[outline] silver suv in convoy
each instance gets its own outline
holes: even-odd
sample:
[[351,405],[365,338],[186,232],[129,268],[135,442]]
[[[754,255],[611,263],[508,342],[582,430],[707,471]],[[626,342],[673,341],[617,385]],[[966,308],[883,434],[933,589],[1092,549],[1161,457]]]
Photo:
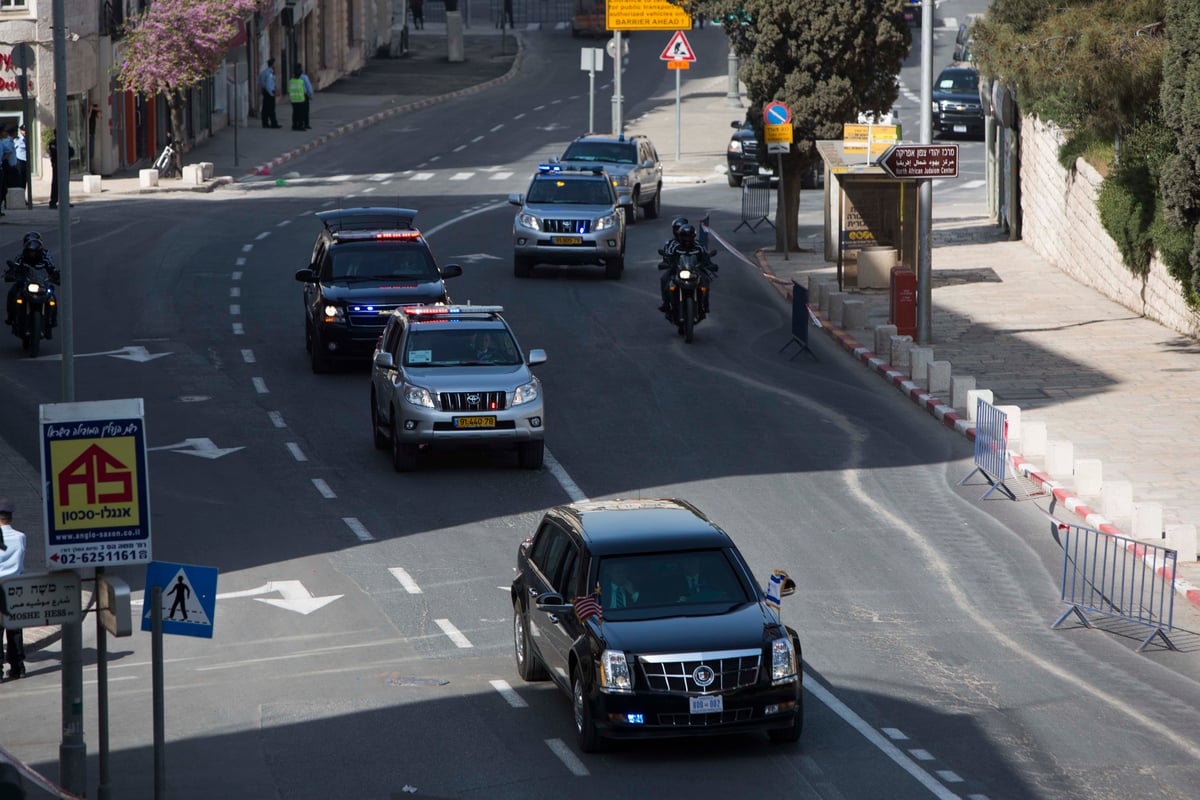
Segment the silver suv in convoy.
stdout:
[[509,195],[509,202],[521,209],[514,219],[514,273],[516,277],[528,277],[534,263],[569,264],[599,264],[604,266],[607,279],[619,279],[624,267],[626,215],[618,206],[616,195],[606,172],[600,165],[586,169],[567,169],[560,165],[542,164],[534,176],[526,193]]
[[499,306],[424,305],[403,307],[392,312],[374,353],[371,377],[371,421],[375,447],[389,450],[396,471],[412,471],[422,451],[454,445],[492,445],[515,446],[521,467],[532,469],[542,466],[544,449],[544,416],[541,384],[529,368],[546,361],[545,350],[532,349],[525,358]]
[[655,219],[660,215],[663,166],[655,148],[647,137],[639,135],[632,136],[590,133],[573,139],[556,163],[574,167],[603,166],[611,178],[620,204],[626,210],[626,224],[636,224],[638,207],[642,208],[647,219]]

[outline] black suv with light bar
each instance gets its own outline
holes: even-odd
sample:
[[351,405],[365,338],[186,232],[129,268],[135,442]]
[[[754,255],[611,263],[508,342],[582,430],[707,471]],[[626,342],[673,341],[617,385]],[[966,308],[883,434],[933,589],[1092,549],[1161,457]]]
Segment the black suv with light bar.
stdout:
[[434,448],[465,446],[495,446],[515,448],[520,466],[533,470],[543,464],[545,423],[541,384],[529,368],[547,360],[544,350],[532,349],[526,359],[502,314],[502,306],[408,306],[391,313],[373,360],[371,376],[371,420],[376,448],[389,449],[394,469],[408,472],[416,467],[418,456]]
[[364,207],[318,212],[323,227],[316,240],[309,266],[296,272],[295,278],[304,284],[305,343],[314,373],[326,372],[334,359],[365,358],[372,352],[392,311],[406,305],[450,302],[443,280],[462,275],[462,267],[454,264],[439,268],[424,237],[413,225],[417,210],[385,207]]
[[586,753],[600,748],[606,738],[647,738],[766,731],[772,741],[796,742],[803,728],[801,650],[798,634],[779,620],[779,599],[795,592],[795,583],[778,569],[764,591],[728,534],[688,502],[672,499],[617,499],[579,502],[550,509],[533,535],[520,545],[511,593],[515,658],[518,672],[526,681],[552,679],[571,697],[578,745]]

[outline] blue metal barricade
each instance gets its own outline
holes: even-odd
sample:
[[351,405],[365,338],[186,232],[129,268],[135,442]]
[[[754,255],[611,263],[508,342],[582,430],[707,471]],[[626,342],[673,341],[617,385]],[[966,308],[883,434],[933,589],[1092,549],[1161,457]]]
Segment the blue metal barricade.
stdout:
[[957,484],[962,485],[976,473],[981,473],[992,486],[979,499],[985,499],[998,487],[1012,499],[1016,499],[1015,493],[1005,484],[1008,460],[1007,447],[1007,418],[1005,413],[983,399],[979,397],[976,408],[974,463],[975,468]]
[[1082,611],[1123,619],[1153,629],[1136,650],[1141,653],[1157,635],[1172,650],[1177,649],[1164,631],[1172,630],[1174,597],[1173,579],[1177,561],[1177,552],[1170,549],[1080,526],[1051,520],[1052,534],[1058,538],[1063,550],[1061,597],[1070,606],[1051,627],[1057,628],[1070,614],[1075,614],[1085,626],[1092,627]]
[[[794,343],[799,345],[800,349],[791,356],[791,360],[804,351],[816,361],[820,361],[808,345],[808,334],[811,312],[808,306],[809,290],[793,278],[792,289],[791,339],[777,352],[781,353],[789,346]],[[819,322],[813,318],[814,322],[819,326]]]
[[774,229],[774,223],[769,219],[771,212],[771,197],[773,193],[772,180],[770,176],[746,176],[742,182],[741,213],[741,222],[734,229],[734,232],[746,225],[753,231],[763,222],[767,222]]

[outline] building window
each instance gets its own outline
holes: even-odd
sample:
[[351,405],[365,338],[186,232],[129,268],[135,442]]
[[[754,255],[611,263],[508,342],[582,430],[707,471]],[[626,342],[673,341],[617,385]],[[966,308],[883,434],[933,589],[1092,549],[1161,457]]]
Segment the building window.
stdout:
[[28,0],[0,0],[0,11],[11,10],[27,10],[29,6]]

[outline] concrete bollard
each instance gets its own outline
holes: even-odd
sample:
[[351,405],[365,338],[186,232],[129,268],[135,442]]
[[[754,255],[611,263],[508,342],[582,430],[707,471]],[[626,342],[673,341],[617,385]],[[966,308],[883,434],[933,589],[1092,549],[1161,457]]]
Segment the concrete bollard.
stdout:
[[891,337],[890,356],[890,364],[898,369],[907,369],[909,365],[909,353],[912,347],[913,340],[911,336],[903,335],[896,335]]
[[834,324],[844,328],[843,319],[843,306],[845,301],[848,297],[848,293],[840,291],[835,291],[827,293],[828,304],[829,308],[827,318]]
[[947,361],[932,361],[928,367],[928,372],[927,389],[932,394],[944,395],[950,390],[951,382],[951,362]]
[[834,293],[841,291],[836,282],[827,282],[822,285],[820,295],[820,310],[826,319],[830,319],[830,296]]
[[1163,536],[1163,510],[1161,505],[1156,503],[1144,503],[1134,502],[1133,507],[1133,514],[1131,532],[1134,538],[1150,540],[1161,540]]
[[24,208],[26,203],[25,192],[23,188],[19,187],[12,187],[6,190],[6,200],[7,206],[10,210],[18,208]]
[[1047,437],[1047,429],[1044,421],[1036,420],[1022,420],[1021,454],[1027,457],[1041,457],[1046,453]]
[[1006,440],[1010,449],[1019,453],[1019,449],[1012,446],[1020,441],[1022,437],[1021,410],[1019,406],[1013,405],[996,405],[997,410],[1005,414],[1007,430],[1006,431]]
[[967,391],[967,405],[966,409],[969,421],[973,422],[977,422],[977,410],[978,400],[982,399],[990,405],[993,401],[993,394],[992,390],[982,389],[972,389]]
[[874,327],[874,354],[890,359],[891,347],[891,338],[897,334],[897,326],[890,324],[878,325]]
[[[976,379],[972,376],[952,376],[950,390],[952,407],[961,411],[968,411],[968,405],[972,410],[974,407],[974,403],[968,401],[968,393],[976,388]],[[973,410],[969,415],[973,420]]]
[[1104,515],[1112,519],[1127,519],[1132,517],[1133,510],[1132,489],[1132,482],[1121,480],[1104,481],[1101,490],[1101,510]]
[[933,351],[932,347],[912,346],[909,353],[909,375],[919,386],[926,387],[927,383],[927,371],[929,363],[933,361]]
[[139,169],[139,188],[150,188],[158,186],[159,176],[158,169]]
[[1197,560],[1200,556],[1196,526],[1191,524],[1175,524],[1166,526],[1165,533],[1165,546],[1177,551],[1178,562],[1192,562]]
[[198,162],[202,172],[202,179],[206,181],[213,179],[215,172],[214,162]]
[[1074,455],[1072,442],[1065,440],[1052,440],[1047,443],[1045,462],[1045,469],[1053,477],[1061,478],[1070,476],[1074,467]]
[[184,185],[200,185],[203,183],[202,174],[202,170],[198,164],[183,165],[181,180]]
[[1099,459],[1085,458],[1076,458],[1074,464],[1074,485],[1076,494],[1089,497],[1098,497],[1101,493],[1103,484],[1102,477],[1102,463]]
[[100,194],[102,191],[102,179],[100,175],[90,174],[85,174],[82,178],[82,192],[86,194]]
[[843,302],[843,317],[842,328],[849,330],[858,330],[866,327],[867,319],[867,311],[866,306],[863,300],[852,299],[848,299]]

